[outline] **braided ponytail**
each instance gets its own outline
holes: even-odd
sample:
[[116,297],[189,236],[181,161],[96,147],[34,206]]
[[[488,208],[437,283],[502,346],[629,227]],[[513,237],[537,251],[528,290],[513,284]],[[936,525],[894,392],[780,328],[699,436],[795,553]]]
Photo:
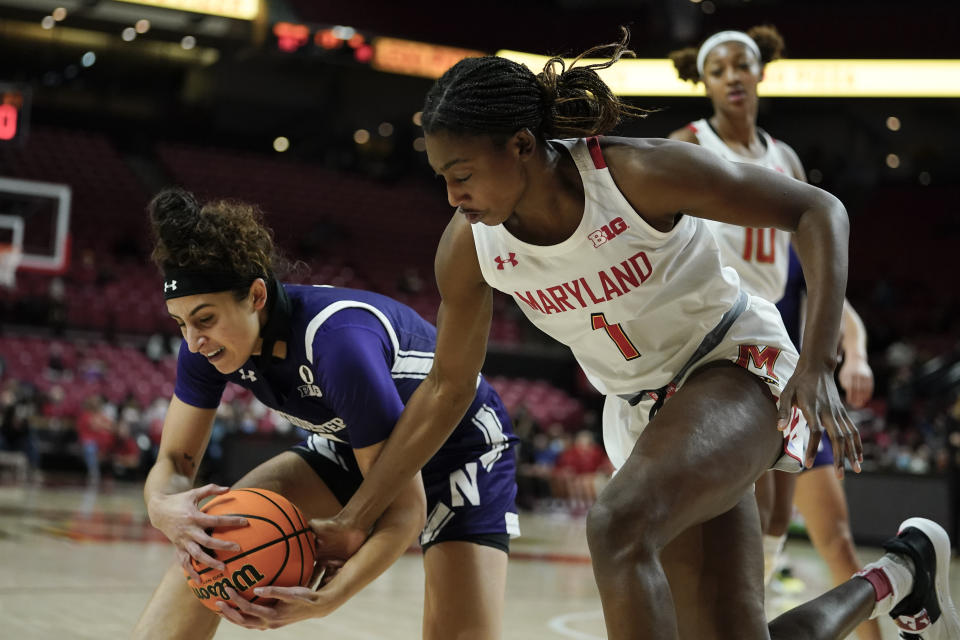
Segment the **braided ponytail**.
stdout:
[[[624,27],[622,40],[591,48],[575,58],[568,68],[560,57],[550,58],[540,73],[535,75],[525,66],[501,57],[468,58],[457,63],[438,80],[427,94],[422,114],[423,129],[428,135],[442,130],[457,134],[508,136],[526,127],[539,138],[588,136],[608,133],[626,117],[644,116],[647,111],[628,104],[615,95],[597,74],[597,70],[608,68],[623,56],[634,54],[628,49],[629,31]],[[578,66],[579,62],[590,55],[612,49],[606,62]]]

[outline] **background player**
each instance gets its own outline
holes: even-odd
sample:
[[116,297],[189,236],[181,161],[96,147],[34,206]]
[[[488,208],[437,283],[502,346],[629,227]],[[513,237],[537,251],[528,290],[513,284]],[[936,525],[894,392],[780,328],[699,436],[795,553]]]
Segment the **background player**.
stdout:
[[[588,539],[610,638],[737,637],[840,638],[872,614],[886,613],[891,581],[901,581],[896,594],[910,592],[910,572],[891,554],[869,576],[884,576],[877,586],[859,577],[766,625],[763,608],[760,531],[752,483],[773,464],[798,470],[802,459],[811,464],[822,429],[830,431],[837,456],[859,469],[860,444],[832,383],[846,271],[846,217],[841,203],[827,193],[758,168],[726,162],[690,144],[616,138],[550,139],[606,133],[629,110],[595,74],[625,53],[622,41],[606,64],[566,69],[554,58],[538,77],[521,65],[496,57],[465,59],[447,71],[428,93],[422,117],[429,163],[446,182],[449,203],[457,209],[437,249],[436,272],[442,298],[436,359],[429,377],[407,405],[377,464],[342,513],[319,529],[329,543],[363,530],[387,500],[391,486],[412,474],[444,438],[466,406],[467,389],[483,362],[493,286],[511,294],[538,327],[570,346],[594,384],[607,394],[604,441],[618,471],[587,518]],[[754,227],[776,227],[795,232],[802,259],[809,267],[811,320],[799,362],[773,304],[742,293],[733,271],[722,269],[715,240],[697,216]],[[938,616],[939,637],[958,627],[955,615]],[[809,420],[811,438],[800,420],[795,404]]]
[[[204,550],[230,549],[230,544],[209,537],[206,528],[239,524],[243,519],[209,516],[198,511],[197,501],[227,489],[211,486],[191,489],[227,381],[249,388],[257,398],[299,426],[314,432],[305,442],[251,470],[236,486],[269,488],[289,498],[310,518],[334,515],[371,468],[405,403],[427,373],[433,360],[435,329],[406,306],[380,295],[356,290],[278,284],[272,238],[255,207],[227,200],[200,205],[186,191],[165,190],[150,205],[156,241],[153,257],[163,272],[167,309],[183,331],[175,393],[165,420],[159,456],[143,488],[151,522],[174,543],[184,568],[191,558],[221,569],[223,565]],[[229,589],[242,614],[220,604],[223,616],[246,627],[267,628],[329,613],[390,566],[420,533],[426,575],[424,638],[498,638],[500,633],[509,536],[518,534],[512,426],[496,394],[483,378],[476,376],[466,416],[419,475],[406,479],[363,547],[320,589],[267,587],[256,594],[283,600],[275,607],[256,606]],[[220,619],[200,604],[187,587],[179,566],[170,568],[134,631],[135,638],[178,637],[194,639],[212,636]]]
[[[745,32],[724,30],[708,38],[699,48],[686,48],[669,54],[681,78],[692,82],[702,81],[713,108],[713,115],[671,133],[670,138],[698,144],[732,161],[754,164],[806,181],[803,166],[793,149],[757,126],[758,99],[757,86],[763,77],[765,65],[781,56],[785,42],[773,26],[758,26]],[[835,584],[843,583],[859,566],[850,529],[847,504],[839,478],[829,470],[833,463],[831,447],[822,446],[810,472],[798,475],[770,471],[756,484],[764,536],[765,581],[772,577],[786,534],[795,498],[816,549],[827,562]],[[723,263],[737,270],[744,290],[778,304],[785,295],[790,259],[790,235],[772,228],[745,228],[714,221],[706,222],[719,243]],[[844,300],[842,340],[843,361],[839,379],[852,406],[862,407],[872,394],[873,376],[866,359],[866,336],[862,321],[848,302]],[[867,621],[857,632],[863,640],[880,640],[880,629],[876,621]],[[802,312],[799,300],[789,299],[780,310],[795,314]],[[790,337],[799,345],[799,333]]]

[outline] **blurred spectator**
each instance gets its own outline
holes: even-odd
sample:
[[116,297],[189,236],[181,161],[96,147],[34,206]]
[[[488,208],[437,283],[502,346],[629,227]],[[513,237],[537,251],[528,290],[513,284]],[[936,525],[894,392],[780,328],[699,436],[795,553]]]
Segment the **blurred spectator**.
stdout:
[[160,397],[156,397],[153,401],[148,409],[144,412],[143,419],[151,445],[153,458],[155,459],[158,451],[164,422],[169,405],[169,399]]
[[419,294],[424,289],[424,281],[416,267],[407,267],[402,273],[397,284],[397,290],[402,293],[413,295]]
[[912,417],[915,396],[913,386],[911,370],[908,365],[901,365],[890,381],[887,393],[887,422],[896,428],[904,427],[910,423]]
[[13,380],[9,380],[0,391],[0,450],[19,452],[26,457],[28,468],[31,472],[36,472],[39,460],[33,430],[33,423],[38,412],[38,406],[35,392],[30,388]]
[[164,359],[169,353],[167,349],[168,343],[164,336],[158,333],[154,333],[149,337],[145,346],[145,354],[150,361],[157,363]]
[[66,288],[63,280],[60,276],[51,278],[48,289],[48,307],[47,324],[54,331],[55,335],[63,335],[66,328],[68,316],[68,310],[66,296]]
[[105,379],[106,369],[105,363],[99,358],[93,355],[85,355],[81,359],[78,366],[79,377],[82,381],[89,382],[101,382]]
[[554,473],[554,492],[556,497],[566,501],[571,512],[575,514],[584,514],[596,500],[598,489],[598,482],[608,478],[612,472],[612,468],[603,450],[596,441],[593,432],[582,429],[576,436],[572,445],[566,448],[557,458]]
[[518,506],[523,509],[532,510],[552,496],[550,479],[557,454],[550,446],[550,439],[544,432],[536,432],[528,442],[523,441],[518,451],[519,455],[518,474]]
[[58,343],[52,343],[49,348],[47,363],[45,373],[47,379],[53,381],[58,381],[64,378],[66,367],[64,360],[63,347]]
[[141,450],[127,422],[120,421],[117,425],[117,429],[113,443],[108,455],[114,477],[126,480],[136,479],[141,465]]
[[114,426],[103,410],[104,404],[101,396],[92,396],[86,400],[84,408],[78,417],[76,423],[77,436],[81,446],[86,467],[88,481],[95,483],[100,481],[100,464],[108,460],[113,449],[115,440]]

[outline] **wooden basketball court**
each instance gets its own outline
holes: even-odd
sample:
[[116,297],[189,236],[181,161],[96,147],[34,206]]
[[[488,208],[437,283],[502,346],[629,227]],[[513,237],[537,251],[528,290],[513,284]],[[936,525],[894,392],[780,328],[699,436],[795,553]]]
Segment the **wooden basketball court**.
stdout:
[[[155,585],[173,556],[170,545],[149,525],[139,485],[56,486],[49,480],[42,485],[6,484],[0,486],[0,615],[3,622],[2,638],[40,640],[126,638]],[[528,640],[568,639],[597,640],[604,638],[599,600],[587,554],[582,516],[521,514],[523,537],[514,541],[514,556],[510,564],[506,605],[505,638]],[[420,555],[410,552],[364,591],[327,619],[306,621],[269,633],[271,640],[322,638],[329,640],[391,640],[420,638],[423,574]],[[802,592],[789,595],[769,594],[768,609],[772,614],[800,602],[826,586],[827,572],[806,542],[790,541],[787,550],[796,576],[807,586]],[[223,622],[216,638],[225,640],[251,637],[252,632]],[[960,600],[960,562],[953,560],[952,589],[954,600]],[[866,562],[880,555],[879,549],[863,548],[860,557]],[[897,638],[893,626],[884,620],[884,640]]]

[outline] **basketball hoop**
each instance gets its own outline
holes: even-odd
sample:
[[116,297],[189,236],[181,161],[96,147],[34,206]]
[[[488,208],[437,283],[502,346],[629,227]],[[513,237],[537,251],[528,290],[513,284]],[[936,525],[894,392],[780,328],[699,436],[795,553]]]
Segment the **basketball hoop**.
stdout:
[[8,288],[13,288],[15,284],[16,271],[22,259],[22,252],[19,247],[9,244],[0,243],[0,284]]

